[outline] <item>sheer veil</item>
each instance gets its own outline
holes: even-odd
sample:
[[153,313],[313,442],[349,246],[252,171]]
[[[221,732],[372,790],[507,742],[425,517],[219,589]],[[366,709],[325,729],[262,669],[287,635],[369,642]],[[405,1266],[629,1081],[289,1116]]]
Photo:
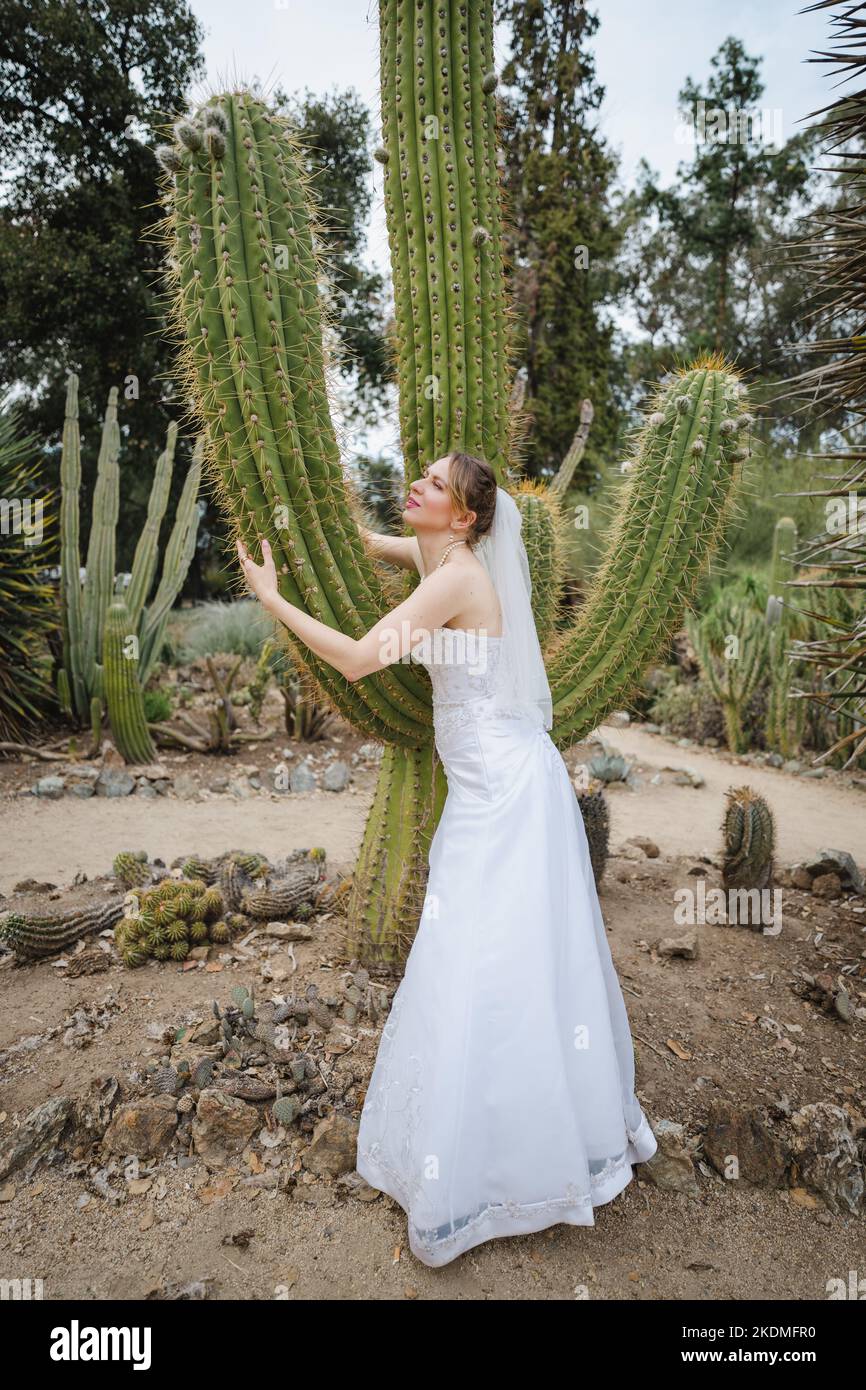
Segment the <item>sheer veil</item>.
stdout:
[[503,629],[499,658],[494,679],[495,708],[512,709],[522,707],[539,712],[545,729],[552,728],[552,699],[531,605],[532,585],[526,549],[521,535],[522,514],[510,494],[498,486],[493,522],[489,532],[481,538],[474,551],[485,567],[497,592],[502,611]]

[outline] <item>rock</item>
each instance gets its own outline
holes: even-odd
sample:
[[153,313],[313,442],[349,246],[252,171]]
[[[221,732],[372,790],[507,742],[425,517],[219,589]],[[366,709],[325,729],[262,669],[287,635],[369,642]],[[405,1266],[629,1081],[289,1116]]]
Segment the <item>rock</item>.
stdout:
[[78,783],[94,784],[98,778],[100,769],[96,767],[88,765],[74,763],[64,766],[63,772],[68,788],[71,784]]
[[778,752],[770,752],[766,758],[766,763],[774,767],[779,768],[783,767],[785,760]]
[[839,1107],[827,1102],[818,1102],[803,1107],[791,1116],[790,1124],[795,1136],[791,1145],[791,1154],[803,1184],[820,1195],[834,1214],[844,1212],[862,1216],[864,1209],[864,1170],[855,1138],[850,1129],[846,1113]]
[[821,898],[830,899],[838,897],[842,891],[842,883],[838,874],[831,872],[817,875],[812,879],[811,888],[814,895]]
[[97,795],[109,797],[125,796],[131,794],[135,787],[135,780],[125,768],[119,768],[112,766],[103,766],[96,781],[95,787]]
[[192,1135],[195,1153],[201,1157],[209,1169],[222,1168],[243,1151],[260,1123],[255,1107],[238,1098],[227,1095],[215,1088],[207,1088],[201,1091],[192,1125]]
[[688,737],[681,737],[676,740],[676,746],[685,748],[694,746],[696,741]]
[[248,777],[248,785],[255,791],[261,790],[262,786],[261,777],[257,774],[253,774]]
[[103,768],[114,768],[120,770],[124,770],[126,765],[123,758],[113,743],[109,739],[102,740],[100,751],[100,761]]
[[229,783],[229,792],[237,799],[248,799],[253,794],[247,780],[235,779]]
[[354,1170],[357,1156],[358,1122],[340,1114],[335,1114],[324,1119],[316,1126],[311,1144],[303,1154],[303,1161],[306,1168],[317,1176],[328,1175],[335,1177]]
[[797,759],[789,759],[783,763],[783,770],[789,773],[796,774],[802,771],[803,765],[801,761]]
[[165,765],[158,763],[153,763],[139,766],[136,770],[139,777],[143,777],[152,782],[164,780],[169,780],[171,775],[168,769]]
[[77,782],[68,788],[69,793],[82,799],[93,797],[96,793],[95,784],[87,782]]
[[828,769],[822,766],[820,767],[811,767],[803,770],[799,775],[804,778],[825,778],[828,774]]
[[289,781],[290,791],[300,793],[314,790],[316,786],[316,781],[314,773],[308,764],[305,762],[298,765],[292,770]]
[[136,795],[148,799],[155,799],[158,794],[150,782],[145,779],[139,779],[136,789]]
[[57,889],[57,884],[47,881],[41,882],[32,878],[29,878],[17,881],[13,888],[13,893],[37,893],[50,892]]
[[383,745],[375,742],[369,742],[362,745],[358,750],[357,756],[362,759],[373,761],[380,761],[383,755]]
[[325,772],[323,780],[324,789],[335,792],[343,791],[349,783],[350,777],[350,771],[345,761],[337,760],[330,765]]
[[693,1161],[684,1144],[684,1131],[682,1126],[669,1121],[660,1121],[652,1126],[658,1142],[658,1150],[648,1161],[640,1166],[640,1175],[661,1190],[676,1192],[697,1198],[701,1195],[695,1174]]
[[853,857],[846,851],[830,849],[821,849],[817,860],[807,863],[805,867],[811,874],[816,875],[831,872],[838,874],[844,886],[860,894],[866,893],[866,882]]
[[680,938],[662,938],[656,947],[658,955],[672,957],[682,957],[688,959],[695,959],[698,954],[698,944],[696,934],[693,930]]
[[667,766],[662,770],[672,772],[674,775],[672,779],[675,785],[691,786],[697,788],[704,785],[705,780],[702,774],[696,772],[692,769],[685,767],[679,767]]
[[215,793],[221,793],[226,792],[229,788],[230,781],[227,775],[221,775],[212,779],[209,785],[209,789]]
[[55,1097],[41,1105],[28,1114],[15,1132],[9,1147],[0,1153],[0,1181],[19,1169],[25,1168],[25,1175],[28,1179],[41,1159],[56,1147],[73,1114],[73,1103],[69,1098]]
[[805,866],[801,864],[793,865],[790,871],[790,876],[791,886],[802,891],[811,892],[812,884],[812,876],[808,871]]
[[631,724],[631,715],[626,711],[619,710],[611,713],[606,722],[613,727],[622,727]]
[[91,1078],[87,1090],[76,1098],[74,1110],[74,1125],[76,1142],[100,1142],[110,1123],[121,1094],[120,1085],[116,1077],[108,1075]]
[[168,792],[171,786],[171,783],[169,779],[160,779],[152,784],[157,794],[164,795]]
[[728,1179],[742,1178],[756,1185],[777,1188],[787,1186],[788,1170],[788,1155],[782,1137],[775,1131],[767,1114],[760,1108],[745,1109],[723,1100],[711,1102],[703,1145],[704,1155],[719,1174]]
[[634,845],[643,851],[647,858],[655,858],[659,857],[660,851],[658,846],[654,841],[647,837],[639,835],[630,837],[627,843]]
[[716,748],[720,747],[720,739],[714,736],[708,736],[703,741],[704,746],[710,748]]
[[48,799],[60,799],[63,795],[66,783],[64,778],[56,775],[48,775],[38,779],[33,788],[34,795]]
[[193,799],[198,795],[199,787],[197,783],[191,775],[187,773],[182,773],[174,778],[174,790],[176,795],[182,799]]
[[133,1155],[142,1159],[167,1152],[178,1124],[177,1103],[174,1097],[167,1095],[159,1095],[127,1103],[118,1109],[104,1135],[103,1142],[108,1151],[119,1156]]

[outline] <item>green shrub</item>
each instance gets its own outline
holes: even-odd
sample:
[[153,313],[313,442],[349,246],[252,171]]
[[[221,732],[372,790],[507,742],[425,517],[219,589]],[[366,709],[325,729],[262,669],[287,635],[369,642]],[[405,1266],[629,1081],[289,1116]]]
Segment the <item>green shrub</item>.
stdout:
[[256,599],[244,599],[231,602],[213,600],[176,614],[170,625],[162,658],[174,665],[187,665],[195,660],[219,654],[257,657],[264,642],[274,634],[274,622]]

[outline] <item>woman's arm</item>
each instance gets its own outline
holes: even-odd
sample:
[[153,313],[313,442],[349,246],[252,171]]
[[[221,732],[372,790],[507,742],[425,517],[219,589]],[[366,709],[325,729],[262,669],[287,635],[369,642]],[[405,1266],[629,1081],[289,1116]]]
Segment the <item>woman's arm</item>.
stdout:
[[282,598],[278,592],[277,575],[269,542],[262,540],[263,564],[258,566],[251,558],[242,541],[237,540],[237,549],[246,581],[265,608],[302,640],[311,650],[353,682],[384,668],[405,656],[420,640],[448,621],[466,606],[467,595],[471,595],[472,586],[461,569],[444,567],[422,580],[410,596],[383,618],[361,638],[354,639],[319,621]]
[[403,568],[420,570],[420,552],[416,536],[398,537],[376,533],[362,526],[361,531],[367,543],[376,557]]

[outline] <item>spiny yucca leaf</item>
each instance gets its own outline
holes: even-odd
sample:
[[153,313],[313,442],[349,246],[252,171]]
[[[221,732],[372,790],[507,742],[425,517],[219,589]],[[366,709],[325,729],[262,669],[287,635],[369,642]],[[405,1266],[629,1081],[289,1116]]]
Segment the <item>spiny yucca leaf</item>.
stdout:
[[18,411],[5,400],[0,400],[0,497],[2,528],[0,539],[0,739],[19,742],[41,721],[56,703],[50,679],[48,640],[57,630],[55,593],[44,572],[56,559],[56,515],[54,511],[54,494],[42,487],[42,468],[35,439],[21,434]]

